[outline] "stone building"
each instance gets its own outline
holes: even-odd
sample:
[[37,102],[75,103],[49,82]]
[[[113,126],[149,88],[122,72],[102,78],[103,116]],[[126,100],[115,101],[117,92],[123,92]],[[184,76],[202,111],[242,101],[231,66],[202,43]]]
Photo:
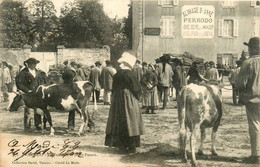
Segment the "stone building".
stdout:
[[203,58],[207,61],[211,60],[228,65],[234,65],[236,60],[239,58],[242,50],[248,50],[243,44],[244,41],[248,41],[250,37],[259,36],[260,1],[214,1],[210,0],[206,1],[168,0],[132,0],[133,10],[133,50],[137,55],[138,59],[149,62],[154,62],[154,59],[160,56],[164,53],[183,53],[186,51],[191,53],[199,57]]

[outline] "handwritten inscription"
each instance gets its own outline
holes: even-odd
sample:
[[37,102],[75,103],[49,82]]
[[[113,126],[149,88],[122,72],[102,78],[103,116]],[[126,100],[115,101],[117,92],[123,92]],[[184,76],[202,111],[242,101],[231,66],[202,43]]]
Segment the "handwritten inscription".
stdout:
[[[24,156],[35,158],[33,157],[40,156],[54,157],[59,156],[63,157],[72,156],[82,158],[85,156],[81,151],[77,151],[75,150],[79,147],[80,143],[79,141],[73,141],[69,139],[64,140],[62,144],[60,145],[58,144],[54,145],[49,141],[38,142],[35,140],[33,140],[25,144],[21,144],[17,139],[13,139],[8,143],[8,147],[10,147],[10,151],[8,154],[15,158],[13,162],[13,163],[17,161],[22,159]],[[36,164],[38,163],[31,161],[33,162],[27,162],[31,164]],[[58,161],[57,164],[59,163]],[[63,163],[65,162],[60,162]]]

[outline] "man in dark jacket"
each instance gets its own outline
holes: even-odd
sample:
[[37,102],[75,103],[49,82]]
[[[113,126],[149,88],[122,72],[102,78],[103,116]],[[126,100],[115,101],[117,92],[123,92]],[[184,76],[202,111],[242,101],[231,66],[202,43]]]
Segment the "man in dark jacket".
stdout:
[[243,43],[248,47],[250,58],[244,61],[241,67],[239,74],[235,83],[235,87],[241,91],[240,93],[241,99],[246,106],[246,110],[248,121],[249,134],[251,146],[251,156],[245,159],[246,164],[247,163],[260,164],[260,41],[259,37],[254,37],[249,40],[248,44],[247,42]]
[[[16,83],[17,89],[23,92],[23,93],[27,93],[31,92],[36,91],[39,85],[44,84],[44,79],[42,79],[41,71],[36,69],[36,65],[41,61],[39,61],[34,58],[30,58],[25,61],[24,62],[25,67],[26,66],[18,75],[16,78]],[[31,120],[33,116],[33,114],[30,110],[29,108],[25,108],[24,113],[24,126],[25,130],[27,130],[31,128]],[[34,113],[34,118],[35,126],[37,130],[41,130],[41,127],[38,126],[41,124],[41,116],[35,112]]]

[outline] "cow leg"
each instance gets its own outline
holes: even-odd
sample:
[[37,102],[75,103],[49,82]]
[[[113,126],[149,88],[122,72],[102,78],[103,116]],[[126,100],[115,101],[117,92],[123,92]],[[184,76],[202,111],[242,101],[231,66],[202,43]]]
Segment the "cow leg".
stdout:
[[43,110],[45,114],[45,115],[47,118],[47,120],[50,126],[50,136],[54,136],[55,131],[54,131],[53,127],[52,120],[50,113],[46,108],[45,110]]
[[201,133],[201,142],[200,147],[198,153],[198,155],[204,155],[203,150],[203,145],[205,138],[206,138],[205,127],[200,126],[202,127],[200,127]]
[[216,139],[216,131],[213,127],[211,137],[212,141],[212,145],[211,150],[212,155],[218,156],[216,155],[218,155],[216,151],[215,145]]
[[191,160],[192,166],[196,166],[197,165],[196,161],[195,152],[195,145],[196,141],[194,140],[196,140],[195,135],[195,131],[193,131],[195,130],[191,131],[190,142],[190,146],[192,155],[192,159]]
[[43,118],[43,128],[42,133],[45,133],[46,131],[46,127],[47,119],[44,113]]
[[186,140],[187,138],[186,129],[183,125],[183,127],[181,127],[180,132],[180,140],[179,138],[180,142],[179,140],[180,144],[179,142],[180,146],[180,155],[182,159],[183,160],[181,161],[186,163],[187,161],[186,146]]
[[86,124],[86,115],[85,108],[83,108],[82,111],[82,117],[83,115],[82,119],[83,121],[80,127],[78,134],[80,136],[83,132],[83,130]]

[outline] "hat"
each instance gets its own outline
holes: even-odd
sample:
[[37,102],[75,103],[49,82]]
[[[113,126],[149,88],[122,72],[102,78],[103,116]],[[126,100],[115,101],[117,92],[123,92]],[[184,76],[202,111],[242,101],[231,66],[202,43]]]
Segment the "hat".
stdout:
[[101,62],[100,61],[96,61],[95,64],[96,65],[101,65]]
[[147,65],[152,68],[153,72],[155,70],[154,66],[150,63]]
[[260,47],[259,38],[260,37],[254,37],[250,38],[250,39],[248,43],[246,42],[242,43],[245,45],[249,47]]
[[72,66],[77,65],[77,63],[73,61],[69,64]]
[[122,56],[118,61],[119,63],[123,63],[122,62],[129,64],[127,65],[130,65],[131,68],[135,65],[136,59],[137,58],[128,52],[124,52],[122,55]]
[[163,54],[163,56],[159,59],[163,62],[168,62],[170,59],[170,54]]
[[24,62],[24,63],[29,64],[37,64],[41,61],[34,59],[36,58],[29,58],[25,61]]
[[179,58],[175,58],[171,60],[173,61],[171,62],[177,63],[175,64],[181,65],[182,63],[182,62]]
[[111,64],[111,61],[109,60],[104,61],[107,63],[105,64]]
[[3,65],[8,66],[8,63],[4,61],[2,63]]
[[211,65],[215,65],[215,62],[211,61],[208,63]]

